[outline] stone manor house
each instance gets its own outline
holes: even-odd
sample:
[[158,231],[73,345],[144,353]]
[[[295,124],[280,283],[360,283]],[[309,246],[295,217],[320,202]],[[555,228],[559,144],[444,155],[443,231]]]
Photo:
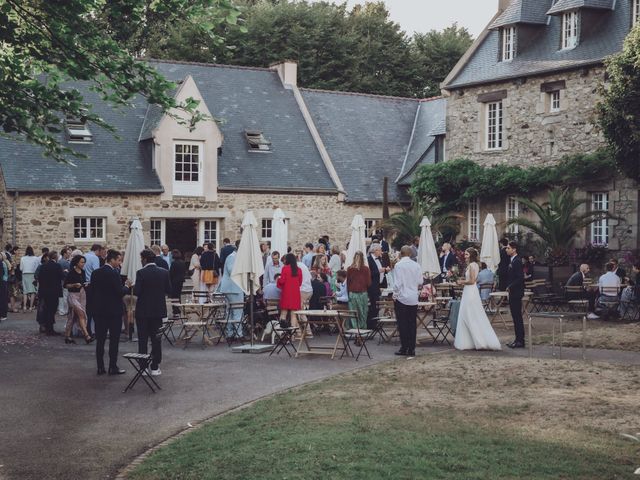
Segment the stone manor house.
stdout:
[[[603,59],[621,50],[625,37],[640,17],[640,0],[498,0],[498,12],[442,84],[447,100],[446,129],[446,159],[465,158],[487,165],[506,163],[523,166],[552,164],[565,155],[592,152],[604,145],[603,135],[598,131],[594,107],[598,100],[597,88],[606,81]],[[622,220],[600,220],[582,233],[581,243],[606,244],[613,250],[631,251],[638,248],[638,186],[630,180],[621,178],[604,183],[595,180],[577,193],[588,200],[586,208],[610,210]],[[523,214],[527,215],[513,196],[497,202],[484,202],[481,198],[469,204],[461,234],[472,240],[482,239],[482,223],[487,212],[493,213],[502,231],[507,230],[506,220]],[[512,233],[518,233],[517,225],[509,226]],[[536,200],[544,200],[547,195],[541,195]]]
[[[353,214],[361,213],[371,231],[382,216],[383,177],[389,177],[388,199],[393,211],[409,205],[408,189],[417,166],[464,157],[483,164],[508,163],[525,166],[551,164],[567,154],[594,151],[605,143],[596,126],[597,85],[606,80],[602,60],[618,51],[640,14],[640,0],[498,0],[498,12],[442,84],[444,97],[422,100],[304,89],[297,86],[295,62],[284,62],[266,69],[161,61],[150,62],[166,77],[178,83],[177,99],[197,98],[203,111],[218,121],[203,121],[192,132],[139,98],[128,112],[114,111],[79,83],[99,115],[116,127],[120,140],[92,125],[67,119],[64,141],[89,157],[73,167],[44,158],[37,146],[0,138],[0,212],[3,241],[57,248],[64,244],[86,246],[97,241],[122,249],[127,239],[130,219],[141,218],[146,240],[190,252],[196,244],[211,240],[220,245],[222,237],[238,238],[243,213],[250,208],[260,223],[260,238],[270,239],[273,210],[281,207],[288,217],[290,245],[297,247],[326,233],[342,248],[348,239]],[[585,231],[582,239],[618,250],[638,249],[638,189],[636,183],[620,178],[607,183],[595,181],[578,193],[588,200],[589,208],[607,209],[621,217],[619,221],[601,220]],[[467,206],[460,236],[481,240],[484,215],[493,213],[504,232],[507,219],[525,213],[515,198],[489,203],[479,199]]]

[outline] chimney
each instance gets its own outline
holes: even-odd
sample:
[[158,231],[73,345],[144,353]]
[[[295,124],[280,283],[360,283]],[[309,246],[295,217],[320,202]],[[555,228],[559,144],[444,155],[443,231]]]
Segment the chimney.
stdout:
[[297,62],[289,60],[285,60],[281,62],[271,65],[269,69],[277,71],[282,83],[285,88],[290,89],[297,87]]
[[511,2],[511,0],[499,0],[499,7],[498,7],[500,12],[504,11],[509,5]]

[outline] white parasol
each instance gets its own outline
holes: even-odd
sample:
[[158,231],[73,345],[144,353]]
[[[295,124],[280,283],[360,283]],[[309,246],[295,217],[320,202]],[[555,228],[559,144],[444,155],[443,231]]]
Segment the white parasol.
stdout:
[[500,254],[497,230],[496,229],[496,222],[492,214],[489,213],[485,219],[481,250],[480,255],[480,260],[486,263],[488,268],[493,271],[495,271],[500,261]]
[[272,225],[271,252],[278,251],[283,258],[287,254],[288,238],[288,228],[285,222],[286,217],[283,211],[279,207],[274,211]]
[[421,231],[420,240],[417,257],[417,262],[420,266],[423,274],[435,276],[439,275],[441,271],[439,260],[434,241],[431,229],[431,225],[429,220],[425,215],[420,223]]
[[[262,255],[257,233],[257,220],[251,211],[247,211],[244,216],[242,222],[242,234],[231,276],[231,279],[247,294],[251,293],[255,294],[259,287],[259,277],[263,275],[264,271],[264,266],[262,262]],[[250,283],[252,288],[250,293]]]
[[134,285],[136,278],[136,272],[142,268],[140,253],[144,250],[145,246],[141,221],[136,217],[131,221],[130,231],[130,235],[127,242],[124,258],[121,269],[121,275],[126,275],[127,279],[131,281]]
[[366,229],[364,219],[360,214],[356,214],[351,225],[351,236],[344,266],[345,271],[353,262],[354,255],[357,251],[361,251],[366,255],[367,251],[365,233]]

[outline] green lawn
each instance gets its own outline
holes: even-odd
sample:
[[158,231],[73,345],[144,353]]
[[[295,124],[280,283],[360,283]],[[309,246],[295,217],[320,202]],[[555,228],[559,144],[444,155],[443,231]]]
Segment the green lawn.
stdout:
[[[445,385],[432,386],[432,378],[420,376],[420,359],[407,371],[398,363],[340,377],[261,401],[246,409],[224,416],[184,436],[150,456],[129,477],[135,479],[373,479],[383,478],[404,479],[599,479],[630,478],[634,468],[635,445],[612,433],[577,425],[567,431],[555,429],[545,438],[545,426],[530,431],[527,418],[538,415],[535,399],[524,403],[519,399],[498,404],[490,399],[470,409],[457,407],[467,395],[476,396],[475,390],[448,396]],[[436,390],[425,397],[419,390],[424,388]]]

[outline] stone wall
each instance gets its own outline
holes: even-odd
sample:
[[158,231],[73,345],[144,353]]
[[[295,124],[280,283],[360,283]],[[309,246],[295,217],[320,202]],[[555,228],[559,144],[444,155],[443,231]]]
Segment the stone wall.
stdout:
[[[551,164],[568,154],[593,151],[603,145],[603,138],[596,126],[596,115],[594,109],[597,99],[597,90],[604,77],[603,68],[594,68],[541,77],[529,78],[524,81],[513,81],[489,84],[451,92],[451,96],[447,98],[447,125],[446,148],[447,159],[466,158],[485,164],[511,163],[524,166]],[[506,90],[506,96],[503,100],[505,149],[496,151],[485,151],[485,104],[478,100],[480,95]],[[548,95],[540,90],[542,84],[562,81],[566,84],[560,90],[560,112],[548,113]]]
[[[511,164],[524,167],[554,164],[565,155],[591,152],[605,145],[603,137],[597,126],[595,107],[598,100],[598,89],[604,78],[604,70],[599,67],[513,81],[489,84],[451,92],[447,106],[447,130],[446,145],[447,159],[468,158],[482,165]],[[590,192],[609,191],[610,212],[620,217],[620,220],[610,220],[610,237],[609,248],[622,254],[638,248],[638,186],[631,180],[619,178],[614,181],[598,183],[596,178],[593,183],[582,187],[577,193],[578,198],[587,198]],[[490,93],[503,97],[505,90],[507,96],[503,99],[504,129],[504,149],[487,152],[485,134],[485,104],[480,101]],[[480,199],[481,223],[488,213],[493,213],[498,223],[498,234],[506,231],[506,199],[489,202]],[[551,84],[560,87],[560,112],[550,113],[549,104],[550,98],[544,86]],[[464,211],[461,236],[466,238],[468,234],[468,212]],[[579,246],[589,241],[589,235],[585,228],[576,242]],[[534,200],[541,202],[546,201],[546,193],[540,193]]]
[[[106,218],[106,245],[123,250],[128,237],[128,226],[130,219],[137,216],[142,222],[146,241],[149,241],[150,218],[185,218],[218,219],[220,227],[219,239],[226,237],[233,239],[240,238],[240,227],[244,211],[250,208],[258,220],[262,218],[272,218],[274,208],[281,208],[289,218],[289,238],[291,246],[300,247],[307,241],[316,241],[320,235],[326,234],[330,236],[332,243],[344,247],[350,236],[350,225],[354,215],[359,212],[366,218],[381,218],[381,205],[355,205],[339,201],[337,195],[304,194],[248,193],[219,192],[217,202],[208,202],[201,198],[185,197],[176,197],[172,200],[161,200],[160,195],[138,194],[109,195],[105,194],[57,194],[53,193],[21,194],[17,197],[15,231],[17,244],[21,246],[31,245],[35,248],[46,246],[57,249],[64,245],[71,244],[86,248],[90,244],[73,240],[73,218],[80,216],[100,216]],[[13,232],[12,211],[13,196],[2,195],[0,205],[4,221],[3,241],[11,241]]]

